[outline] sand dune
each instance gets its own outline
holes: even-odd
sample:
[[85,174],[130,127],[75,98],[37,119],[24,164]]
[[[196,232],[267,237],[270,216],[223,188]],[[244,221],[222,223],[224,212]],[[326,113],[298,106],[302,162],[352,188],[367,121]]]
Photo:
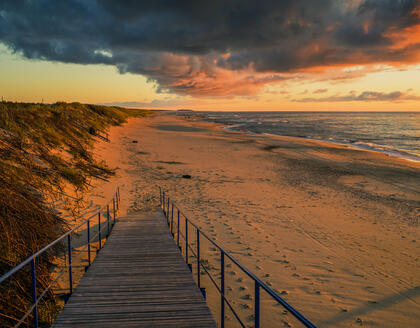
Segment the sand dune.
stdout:
[[[223,130],[212,124],[184,120],[171,114],[163,113],[144,119],[132,119],[122,127],[113,128],[110,134],[111,144],[99,143],[95,152],[113,166],[119,167],[118,174],[110,183],[97,185],[92,194],[99,203],[110,197],[116,185],[121,185],[123,210],[128,212],[148,210],[158,204],[158,185],[167,189],[185,213],[219,243],[305,315],[321,327],[420,327],[420,164],[390,157],[383,154],[297,138],[250,135]],[[229,292],[239,299],[234,304],[247,316],[251,315],[252,293],[237,268],[228,267],[231,283]],[[265,311],[276,310],[265,317],[267,327],[282,325],[298,326],[282,310],[267,303]],[[217,254],[210,247],[207,251],[210,261],[217,261]],[[181,178],[186,174],[191,175],[191,179]],[[210,302],[215,302],[214,296],[209,295]]]

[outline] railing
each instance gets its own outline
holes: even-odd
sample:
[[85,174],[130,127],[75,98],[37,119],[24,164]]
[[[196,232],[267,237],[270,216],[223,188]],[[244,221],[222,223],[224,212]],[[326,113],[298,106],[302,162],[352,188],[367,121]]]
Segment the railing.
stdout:
[[[0,278],[0,284],[11,278],[15,274],[30,264],[32,303],[30,307],[14,326],[16,328],[25,322],[33,312],[33,327],[38,328],[38,306],[41,300],[66,273],[68,274],[68,293],[65,294],[64,300],[67,301],[73,292],[75,281],[73,275],[74,268],[72,262],[72,255],[76,252],[87,252],[87,264],[84,268],[84,272],[89,268],[92,262],[94,254],[91,249],[96,249],[97,253],[103,246],[102,239],[107,239],[116,221],[116,216],[119,209],[120,199],[120,192],[118,187],[111,200],[100,209],[75,227],[37,252],[32,255],[20,264],[2,276]],[[64,253],[64,266],[60,272],[56,273],[56,276],[43,291],[39,291],[37,288],[36,259],[54,246],[57,246],[63,243],[67,243],[67,249]],[[76,249],[72,247],[72,235],[78,233],[75,232],[86,225],[86,243],[80,246]],[[91,230],[95,227],[90,224],[97,219],[97,232],[91,237]],[[106,221],[101,221],[101,217],[106,214]],[[110,204],[112,204],[112,208],[110,212]],[[102,228],[105,224],[107,229]],[[88,249],[83,250],[84,246]]]
[[[182,252],[180,237],[184,238],[185,244],[185,259],[192,272],[192,264],[188,262],[191,256],[195,259],[196,273],[196,280],[198,288],[202,291],[204,297],[206,298],[206,291],[201,285],[201,274],[205,273],[220,295],[220,327],[224,328],[226,319],[225,308],[227,306],[241,327],[246,327],[246,325],[232,305],[231,301],[226,296],[226,280],[225,263],[227,258],[234,263],[246,275],[253,281],[254,293],[253,318],[255,328],[261,328],[261,290],[265,291],[271,298],[289,312],[302,324],[306,327],[315,328],[317,327],[312,323],[281,297],[272,289],[241,264],[232,256],[214,241],[195,224],[186,217],[170,198],[167,192],[160,188],[160,204],[163,212],[167,220],[171,235],[176,241]],[[220,283],[216,283],[217,278],[212,275],[208,267],[206,267],[204,260],[200,253],[200,242],[202,236],[220,252]],[[195,236],[189,240],[191,233],[188,228],[190,225],[195,231]],[[195,244],[195,249],[190,245]],[[176,215],[174,220],[174,210]]]

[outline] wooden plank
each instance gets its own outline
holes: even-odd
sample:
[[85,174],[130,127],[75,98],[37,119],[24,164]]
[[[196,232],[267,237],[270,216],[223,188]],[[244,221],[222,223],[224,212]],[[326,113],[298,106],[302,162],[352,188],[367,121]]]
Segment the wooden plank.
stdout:
[[197,286],[175,243],[169,234],[168,228],[163,214],[159,211],[147,216],[129,216],[119,219],[103,249],[99,253],[92,265],[80,282],[69,301],[55,321],[52,327],[56,328],[79,327],[214,327],[217,326]]

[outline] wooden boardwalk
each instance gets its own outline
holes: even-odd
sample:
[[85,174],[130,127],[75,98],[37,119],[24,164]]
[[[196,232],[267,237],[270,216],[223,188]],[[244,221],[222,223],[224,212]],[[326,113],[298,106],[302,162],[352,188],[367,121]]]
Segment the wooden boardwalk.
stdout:
[[112,232],[107,242],[79,284],[68,302],[53,324],[53,328],[79,327],[216,327],[215,322],[196,284],[175,243],[169,234],[165,218],[161,212],[156,212],[151,215],[145,216],[129,216],[119,219]]

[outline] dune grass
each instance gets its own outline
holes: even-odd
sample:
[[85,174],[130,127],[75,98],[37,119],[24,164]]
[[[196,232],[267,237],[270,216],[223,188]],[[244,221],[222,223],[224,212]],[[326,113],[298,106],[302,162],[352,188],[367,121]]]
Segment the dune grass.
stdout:
[[[96,138],[92,131],[104,131],[112,125],[121,125],[128,117],[148,115],[150,111],[73,103],[56,103],[51,105],[27,103],[0,102],[0,275],[6,273],[33,253],[58,237],[68,228],[65,222],[49,204],[51,200],[64,199],[76,211],[83,197],[66,197],[70,187],[73,195],[81,195],[91,184],[94,179],[106,179],[114,174],[114,170],[102,162],[97,161],[92,154],[92,148]],[[13,326],[18,318],[22,317],[31,301],[29,268],[26,268],[0,286],[0,327]],[[37,261],[38,289],[42,290],[51,282],[51,270],[53,266],[54,252],[47,252]],[[40,326],[48,326],[52,318],[50,314],[57,310],[55,296],[51,293],[45,296],[40,306]]]

